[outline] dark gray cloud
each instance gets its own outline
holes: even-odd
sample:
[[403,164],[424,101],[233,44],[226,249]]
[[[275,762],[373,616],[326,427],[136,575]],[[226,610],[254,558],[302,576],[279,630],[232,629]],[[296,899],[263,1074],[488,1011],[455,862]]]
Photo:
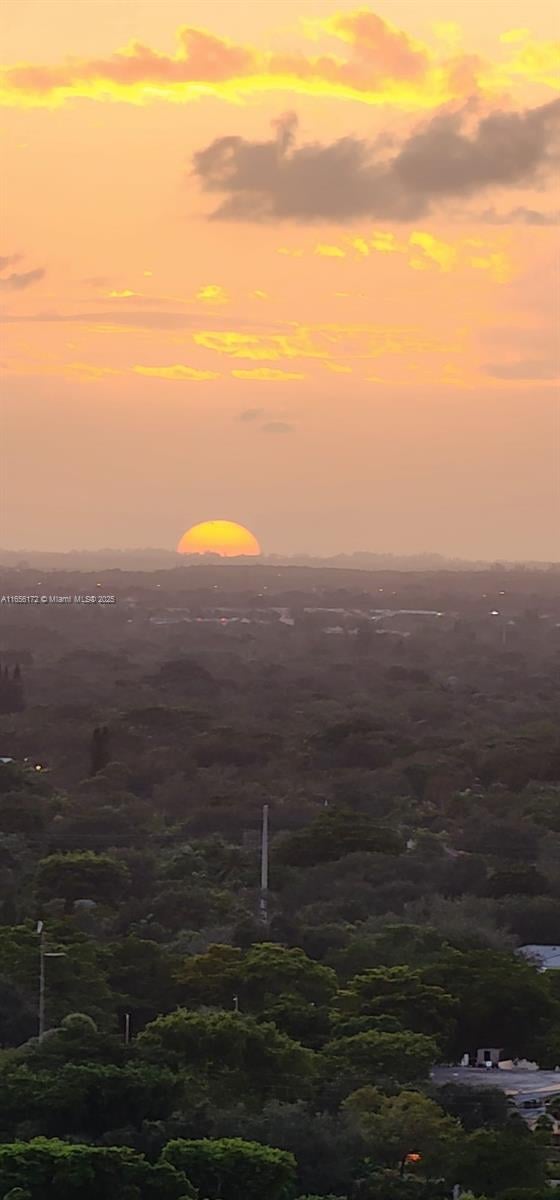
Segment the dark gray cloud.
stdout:
[[481,213],[475,215],[475,219],[481,222],[498,225],[521,224],[540,226],[554,226],[560,224],[560,210],[550,211],[541,211],[521,206],[505,213],[501,213],[492,208],[485,210]]
[[526,359],[511,363],[487,363],[484,368],[487,374],[494,378],[505,380],[536,380],[553,381],[560,378],[560,360],[542,359],[530,360]]
[[45,270],[40,268],[20,273],[13,273],[0,280],[0,290],[7,291],[16,291],[25,289],[40,281],[45,276]]
[[283,421],[271,421],[261,426],[262,432],[270,434],[286,434],[295,432],[295,426]]
[[435,202],[455,197],[468,197],[490,186],[509,187],[524,186],[538,181],[559,157],[560,99],[523,112],[497,111],[475,122],[470,105],[462,113],[442,113],[414,130],[397,148],[386,138],[370,141],[348,135],[329,144],[313,143],[295,145],[297,119],[292,113],[277,122],[274,138],[257,143],[238,136],[221,136],[193,156],[194,172],[205,191],[223,196],[211,219],[250,220],[346,221],[362,216],[408,221],[428,213]]

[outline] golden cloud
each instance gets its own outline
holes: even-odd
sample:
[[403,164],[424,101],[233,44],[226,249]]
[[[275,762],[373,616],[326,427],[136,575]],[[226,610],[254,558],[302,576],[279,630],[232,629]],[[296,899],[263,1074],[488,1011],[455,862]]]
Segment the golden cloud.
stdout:
[[250,95],[274,91],[356,100],[374,105],[390,105],[408,110],[430,110],[481,91],[499,93],[505,81],[514,82],[516,78],[559,87],[552,44],[527,41],[521,44],[511,37],[501,44],[505,52],[514,53],[511,60],[491,65],[460,49],[456,40],[436,37],[434,47],[415,39],[366,8],[313,23],[323,36],[332,37],[344,54],[330,52],[312,56],[303,51],[275,52],[237,43],[192,26],[179,28],[177,52],[169,56],[136,41],[105,58],[73,58],[54,65],[19,64],[0,69],[0,103],[22,107],[57,106],[75,98],[141,104],[160,101],[183,103],[211,95],[235,103]]
[[496,79],[502,77],[506,86],[520,80],[528,83],[544,85],[556,91],[560,90],[560,41],[549,42],[533,40],[528,29],[516,29],[502,35],[501,41],[515,47],[513,57],[506,63],[496,65]]
[[80,362],[72,362],[63,365],[63,373],[71,375],[72,377],[77,376],[82,379],[90,381],[97,381],[108,376],[115,376],[123,373],[120,369]]
[[228,302],[228,295],[224,288],[219,285],[205,285],[198,290],[196,297],[197,299],[207,303],[222,304]]
[[27,358],[20,360],[12,359],[5,365],[6,373],[12,375],[28,375],[53,376],[80,380],[86,382],[99,382],[108,377],[112,377],[125,374],[121,369],[84,362],[65,362],[55,361],[54,356],[50,355],[46,359],[34,358]]
[[219,378],[219,374],[215,372],[206,370],[201,370],[181,364],[174,364],[174,365],[155,367],[136,365],[132,368],[134,372],[141,375],[176,381],[200,381],[213,380]]
[[513,28],[513,29],[506,31],[500,35],[500,41],[504,44],[513,44],[525,41],[530,37],[530,30],[527,28]]
[[199,346],[234,359],[265,362],[300,359],[317,359],[323,366],[329,363],[334,371],[340,370],[339,360],[341,356],[351,359],[376,358],[385,354],[434,353],[455,351],[458,347],[457,337],[446,338],[442,335],[433,335],[418,327],[396,327],[390,326],[325,324],[313,326],[295,326],[293,333],[266,335],[240,333],[232,331],[200,331],[193,334],[193,340]]
[[487,272],[494,281],[502,283],[510,281],[514,273],[511,262],[506,254],[502,252],[488,252],[490,253],[475,255],[470,258],[470,265],[473,269],[480,270]]
[[369,67],[374,69],[383,77],[408,80],[424,77],[429,70],[431,57],[428,48],[384,20],[369,9],[361,9],[350,13],[336,14],[323,22],[323,29],[348,43],[361,57],[366,59]]
[[[391,231],[375,230],[372,234],[351,236],[344,239],[344,246],[353,250],[358,257],[368,257],[374,253],[404,255],[410,267],[415,270],[436,270],[446,273],[461,269],[485,270],[494,281],[507,282],[513,276],[513,266],[509,256],[503,247],[504,239],[463,238],[453,242],[444,240],[429,231],[414,230],[406,240],[400,240]],[[323,253],[331,257],[346,257],[346,250],[341,245],[315,246],[314,254]],[[336,295],[345,296],[351,293],[337,291]]]
[[325,360],[324,367],[333,373],[352,373],[352,369],[350,366],[337,362],[329,360]]
[[305,378],[304,374],[291,372],[286,372],[282,370],[266,367],[261,367],[250,369],[235,369],[231,371],[231,375],[238,379],[246,380],[277,381],[301,380]]
[[396,237],[393,233],[378,231],[373,234],[370,243],[371,249],[379,252],[390,253],[401,250],[401,246],[398,243]]
[[231,331],[200,331],[193,334],[193,340],[199,346],[231,357],[259,361],[273,361],[285,358],[322,358],[328,356],[328,347],[315,344],[309,330],[304,327],[298,327],[293,334],[278,334],[266,335],[243,333]]
[[345,251],[336,245],[324,244],[316,244],[314,254],[323,257],[333,257],[342,258],[346,256]]
[[431,263],[435,263],[442,271],[447,272],[453,269],[457,261],[457,249],[451,244],[443,241],[428,233],[417,231],[412,233],[409,239],[409,246],[419,248],[422,252],[424,257],[412,256],[409,260],[410,267],[423,269]]

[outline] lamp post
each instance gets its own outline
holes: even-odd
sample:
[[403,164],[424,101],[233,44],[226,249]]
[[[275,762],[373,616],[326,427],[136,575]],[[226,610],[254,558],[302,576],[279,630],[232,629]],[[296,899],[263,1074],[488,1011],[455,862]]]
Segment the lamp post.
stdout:
[[50,951],[46,950],[46,935],[43,921],[38,921],[37,926],[37,932],[40,940],[39,947],[40,945],[39,996],[38,1019],[38,1036],[40,1041],[43,1037],[45,1032],[45,1009],[46,987],[46,959],[66,957],[63,951],[58,952]]
[[261,919],[264,925],[268,925],[268,895],[269,873],[269,805],[265,804],[262,811],[261,855],[261,879],[260,902],[259,906]]

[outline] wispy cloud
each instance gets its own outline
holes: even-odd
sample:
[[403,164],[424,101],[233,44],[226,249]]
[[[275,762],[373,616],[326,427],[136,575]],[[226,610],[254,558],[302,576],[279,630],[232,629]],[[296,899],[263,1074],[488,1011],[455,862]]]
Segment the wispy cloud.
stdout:
[[346,256],[346,252],[336,245],[320,243],[315,246],[314,254],[322,257],[343,258]]
[[295,432],[295,426],[286,422],[280,421],[270,421],[261,427],[263,433],[280,435],[289,434]]
[[233,377],[247,381],[251,380],[264,381],[294,381],[304,379],[304,374],[292,372],[287,372],[280,369],[276,369],[267,367],[260,367],[249,369],[234,369],[231,373]]
[[17,262],[21,260],[21,254],[13,253],[13,254],[2,256],[0,254],[0,272],[2,272],[9,267],[16,264]]
[[[416,271],[435,270],[445,273],[457,270],[485,270],[494,281],[506,283],[513,275],[513,264],[505,248],[502,235],[491,237],[469,237],[446,239],[426,230],[413,230],[408,236],[398,236],[392,232],[384,230],[375,230],[370,234],[345,236],[341,247],[334,245],[328,247],[330,257],[352,257],[366,258],[376,254],[404,256],[409,266]],[[337,292],[336,295],[348,295],[352,293]],[[335,250],[341,251],[338,255],[333,254]]]
[[262,408],[248,408],[239,413],[237,419],[245,424],[259,420],[265,414],[265,410]]
[[388,355],[436,353],[455,351],[458,347],[457,338],[427,331],[419,327],[403,327],[362,324],[351,325],[330,323],[325,325],[294,326],[288,334],[263,334],[232,331],[198,331],[193,334],[193,343],[205,349],[230,358],[265,363],[309,359],[324,363],[329,360],[339,361],[340,357],[365,359]]
[[501,213],[494,208],[489,208],[480,213],[474,215],[469,218],[479,222],[497,225],[506,225],[523,224],[531,226],[555,226],[560,224],[560,210],[548,211],[542,211],[520,206],[512,210]]
[[[116,307],[112,310],[71,312],[48,311],[29,314],[19,313],[3,313],[0,318],[0,322],[9,323],[53,323],[86,324],[92,327],[135,329],[153,329],[170,330],[195,328],[200,325],[201,319],[200,313],[189,313],[178,311],[159,311],[155,312],[134,310],[119,311]],[[245,325],[264,329],[277,328],[279,323],[259,322],[241,315],[233,315],[231,319],[241,326]],[[223,325],[223,319],[217,315],[204,313],[204,325]]]
[[52,376],[95,383],[103,380],[109,377],[122,376],[127,373],[124,369],[89,362],[75,361],[71,362],[56,360],[53,355],[46,358],[28,356],[24,359],[13,359],[8,363],[4,364],[9,374],[21,376]]
[[352,366],[329,360],[325,360],[323,364],[326,369],[336,374],[347,374],[352,373]]
[[560,358],[555,360],[547,359],[537,360],[521,359],[513,362],[495,363],[486,363],[484,369],[486,374],[493,378],[508,381],[552,381],[560,379]]
[[4,278],[0,278],[0,290],[5,291],[17,291],[24,290],[36,283],[40,282],[45,276],[45,270],[42,268],[37,268],[26,272],[18,273],[12,273]]
[[220,377],[217,372],[195,368],[182,364],[172,364],[174,365],[152,366],[135,365],[132,370],[137,374],[162,379],[181,382],[186,381],[207,381],[214,380]]
[[204,285],[197,293],[196,298],[206,303],[217,304],[225,304],[228,300],[228,295],[224,288],[219,285]]
[[319,346],[308,329],[300,327],[288,334],[272,334],[244,333],[232,330],[210,331],[199,331],[193,334],[193,340],[199,346],[230,357],[258,361],[273,361],[285,358],[319,358],[329,354],[327,345]]
[[94,382],[109,376],[123,375],[123,371],[117,368],[82,362],[73,362],[64,364],[63,371],[65,374]]

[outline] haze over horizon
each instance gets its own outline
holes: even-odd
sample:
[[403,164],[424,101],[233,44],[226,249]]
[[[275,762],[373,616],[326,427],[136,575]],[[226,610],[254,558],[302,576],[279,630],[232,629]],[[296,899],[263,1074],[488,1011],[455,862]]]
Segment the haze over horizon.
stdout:
[[140,0],[127,6],[107,0],[3,0],[0,96],[5,187],[0,202],[0,291],[2,396],[0,545],[7,551],[93,551],[108,545],[174,548],[188,526],[216,518],[239,522],[256,534],[265,555],[434,554],[473,561],[553,561],[559,558],[558,252],[560,91],[557,7],[547,0],[495,0],[485,7],[462,0],[383,0],[370,6],[357,0],[247,0],[235,5],[225,0]]
[[31,547],[12,549],[0,548],[0,565],[9,568],[56,570],[62,566],[70,570],[148,570],[158,571],[176,566],[221,565],[273,566],[278,565],[339,567],[344,566],[366,571],[391,569],[398,570],[501,569],[525,568],[549,570],[560,570],[559,557],[548,559],[466,558],[425,550],[403,555],[389,550],[359,550],[334,552],[328,555],[318,555],[308,551],[277,553],[264,550],[258,555],[237,554],[223,555],[216,551],[181,553],[172,548],[151,546],[123,547],[102,546],[86,548],[74,547],[63,550],[38,550]]

